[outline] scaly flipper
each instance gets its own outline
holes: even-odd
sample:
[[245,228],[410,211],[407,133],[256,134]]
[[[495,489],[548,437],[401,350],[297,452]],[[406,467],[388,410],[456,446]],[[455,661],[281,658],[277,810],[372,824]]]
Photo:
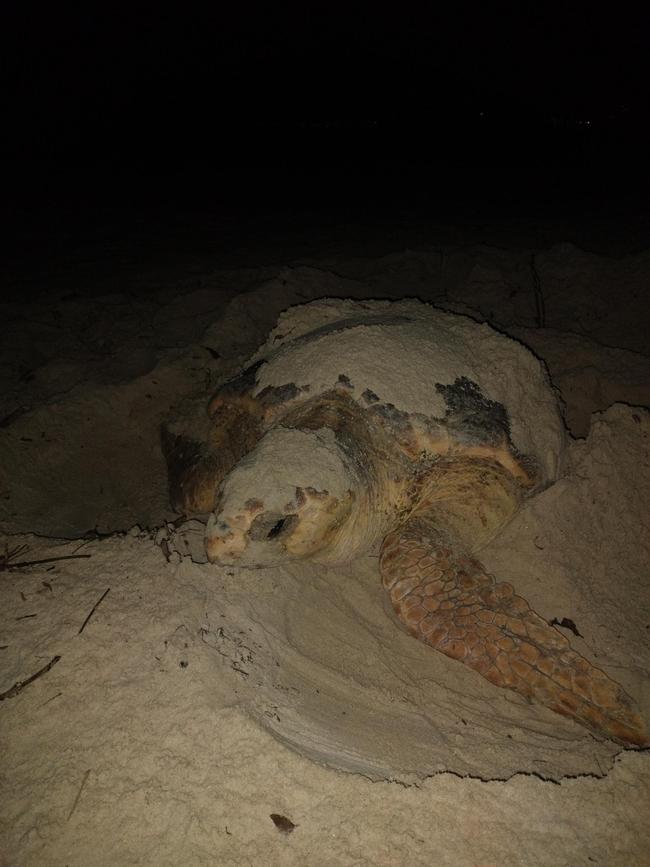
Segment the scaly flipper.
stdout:
[[495,581],[478,561],[453,549],[445,538],[425,519],[415,516],[385,538],[380,563],[384,586],[389,591],[395,611],[410,633],[434,648],[474,669],[495,685],[510,689],[617,741],[642,746],[649,745],[644,723],[630,698],[618,684],[572,649],[567,639],[532,610],[523,598],[515,594],[510,584]]

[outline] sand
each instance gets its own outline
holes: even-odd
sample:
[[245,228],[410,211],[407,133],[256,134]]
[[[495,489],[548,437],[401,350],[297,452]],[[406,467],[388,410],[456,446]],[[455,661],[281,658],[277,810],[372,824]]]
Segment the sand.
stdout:
[[1,864],[12,865],[471,864],[650,864],[650,767],[647,753],[623,749],[491,685],[404,635],[391,617],[372,557],[338,570],[309,566],[251,572],[219,569],[200,562],[200,527],[173,525],[157,428],[167,415],[199,413],[213,386],[240,368],[289,305],[320,297],[421,297],[448,310],[472,315],[523,341],[547,364],[573,438],[561,479],[533,499],[482,556],[490,571],[514,584],[543,617],[572,620],[580,635],[564,630],[576,648],[622,683],[650,719],[649,579],[650,531],[650,372],[642,295],[650,277],[650,253],[604,256],[566,244],[506,247],[485,244],[431,244],[371,257],[324,256],[250,269],[205,269],[199,286],[177,280],[142,291],[85,292],[61,286],[38,302],[5,304],[0,441],[0,526],[9,548],[28,546],[15,560],[76,556],[2,573],[0,663],[2,766]]

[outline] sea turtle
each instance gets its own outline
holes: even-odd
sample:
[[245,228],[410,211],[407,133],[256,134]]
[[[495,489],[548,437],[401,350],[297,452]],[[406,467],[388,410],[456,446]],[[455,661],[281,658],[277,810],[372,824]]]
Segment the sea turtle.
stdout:
[[561,469],[566,436],[555,396],[542,364],[522,345],[485,325],[414,300],[396,302],[323,299],[289,309],[242,373],[219,388],[209,404],[204,436],[163,427],[163,447],[167,461],[171,503],[178,512],[208,514],[205,541],[208,560],[216,564],[261,567],[307,557],[332,564],[377,550],[382,579],[399,620],[413,636],[472,668],[495,685],[510,689],[621,743],[648,745],[643,719],[622,687],[572,649],[567,639],[535,612],[510,584],[496,581],[474,556],[512,517],[525,497],[555,481]]

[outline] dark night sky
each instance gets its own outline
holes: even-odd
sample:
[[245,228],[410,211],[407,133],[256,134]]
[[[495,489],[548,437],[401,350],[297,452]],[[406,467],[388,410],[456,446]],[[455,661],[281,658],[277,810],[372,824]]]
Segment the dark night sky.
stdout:
[[[4,14],[5,79],[22,94],[38,95],[48,103],[60,99],[71,105],[74,92],[122,101],[135,92],[193,89],[217,99],[219,86],[233,86],[235,99],[242,95],[255,102],[270,100],[273,108],[295,110],[291,97],[304,92],[308,80],[316,83],[318,100],[330,86],[332,95],[346,101],[345,82],[364,84],[364,95],[373,106],[382,106],[383,96],[372,87],[373,78],[402,80],[417,70],[419,80],[412,85],[423,95],[440,86],[439,75],[449,75],[451,87],[481,93],[493,99],[527,96],[580,109],[582,103],[636,100],[646,92],[648,76],[647,21],[612,8],[598,11],[594,4],[568,3],[561,11],[548,4],[483,4],[475,9],[455,3],[452,11],[411,14],[406,7],[401,17],[374,9],[333,14],[330,4],[239,4],[230,11],[221,3],[198,13],[179,5],[177,12],[152,8],[148,15],[107,3],[81,5],[76,13],[62,13],[59,4],[42,4],[37,12],[27,4],[15,4]],[[266,93],[265,81],[289,84],[289,91]]]
[[[601,135],[610,154],[624,152],[631,141],[640,157],[639,133],[647,134],[649,64],[647,17],[626,15],[616,6],[598,12],[593,4],[482,4],[477,7],[454,3],[450,11],[431,5],[425,14],[394,3],[388,12],[365,6],[334,13],[331,4],[213,4],[210,12],[178,4],[176,12],[151,6],[147,13],[97,1],[64,13],[58,4],[13,4],[3,12],[2,53],[4,117],[9,120],[3,145],[11,165],[39,161],[75,164],[97,160],[169,162],[247,160],[264,149],[271,165],[302,123],[317,129],[344,128],[350,142],[355,128],[376,122],[375,135],[384,135],[383,154],[394,153],[394,160],[407,159],[426,133],[428,148],[485,134],[477,126],[488,124],[492,150],[520,138],[516,151],[521,155],[549,124],[569,126],[568,135]],[[341,142],[337,148],[322,150],[341,160]],[[578,126],[589,119],[590,131]],[[572,139],[566,153],[576,152]]]

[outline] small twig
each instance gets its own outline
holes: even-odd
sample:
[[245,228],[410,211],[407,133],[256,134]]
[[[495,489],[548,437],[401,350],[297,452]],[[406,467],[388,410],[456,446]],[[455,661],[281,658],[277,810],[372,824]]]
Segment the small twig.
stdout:
[[81,796],[83,790],[88,778],[91,771],[89,768],[85,773],[82,780],[80,787],[74,801],[71,809],[69,813],[66,821],[70,820],[77,806]]
[[48,699],[40,705],[38,706],[38,710],[39,709],[59,697],[63,694],[62,692],[58,692],[53,696]]
[[24,688],[41,676],[46,673],[61,659],[61,655],[56,655],[44,666],[31,676],[25,680],[16,682],[13,687],[0,694],[0,701],[9,698],[14,697],[20,693]]
[[8,543],[5,543],[5,549],[3,554],[0,554],[0,571],[7,569],[12,559],[22,554],[28,550],[27,545],[23,545],[17,546],[11,549],[8,547]]
[[84,547],[90,544],[94,541],[92,538],[86,538],[81,541],[79,545],[75,548],[73,553],[76,554],[76,552],[80,550]]
[[18,568],[37,565],[65,560],[76,559],[86,559],[91,557],[91,555],[67,555],[65,556],[60,556],[40,559],[29,561],[21,561],[14,563],[9,563],[3,567],[7,572]]
[[110,591],[110,588],[107,588],[102,595],[95,604],[84,621],[77,634],[81,634],[94,613],[95,611]]

